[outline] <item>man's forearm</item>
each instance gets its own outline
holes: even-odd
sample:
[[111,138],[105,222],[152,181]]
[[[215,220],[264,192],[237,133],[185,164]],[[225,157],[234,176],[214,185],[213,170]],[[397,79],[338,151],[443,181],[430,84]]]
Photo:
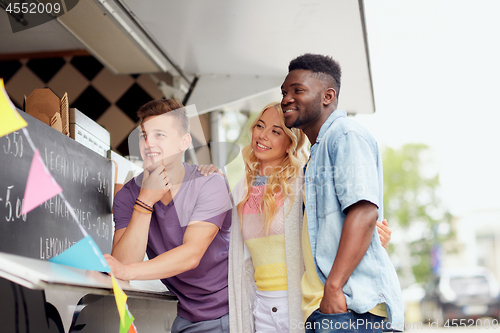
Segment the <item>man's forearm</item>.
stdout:
[[147,214],[140,212],[134,210],[129,225],[124,231],[116,230],[113,242],[112,254],[116,259],[125,264],[143,261],[147,246],[149,229],[151,217],[151,214]]
[[126,266],[123,272],[124,273],[120,278],[127,280],[137,280],[162,279],[177,275],[190,270],[196,268],[219,230],[216,225],[208,222],[198,222],[200,223],[188,226],[184,235],[183,244],[164,253],[148,261],[132,263]]
[[197,256],[195,251],[191,248],[184,245],[181,245],[150,260],[132,263],[127,265],[126,274],[122,279],[129,280],[145,280],[162,279],[178,275],[197,267],[201,258]]
[[345,219],[339,244],[338,251],[331,270],[325,284],[325,296],[330,292],[337,292],[341,291],[343,287],[357,266],[364,256],[371,242],[378,215],[377,207],[371,203],[366,201],[362,201],[351,206]]

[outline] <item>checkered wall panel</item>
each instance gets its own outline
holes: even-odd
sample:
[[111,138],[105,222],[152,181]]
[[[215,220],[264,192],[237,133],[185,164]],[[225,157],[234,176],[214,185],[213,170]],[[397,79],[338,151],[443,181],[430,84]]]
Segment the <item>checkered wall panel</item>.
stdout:
[[6,89],[16,106],[22,109],[24,96],[30,94],[34,89],[47,87],[51,89],[60,97],[67,91],[71,108],[76,108],[94,120],[110,132],[112,149],[124,155],[128,154],[127,136],[135,128],[137,121],[135,114],[139,106],[151,100],[163,98],[162,94],[148,74],[132,75],[116,75],[111,72],[91,56],[75,56],[73,57],[65,57],[0,61],[0,77],[4,79]]

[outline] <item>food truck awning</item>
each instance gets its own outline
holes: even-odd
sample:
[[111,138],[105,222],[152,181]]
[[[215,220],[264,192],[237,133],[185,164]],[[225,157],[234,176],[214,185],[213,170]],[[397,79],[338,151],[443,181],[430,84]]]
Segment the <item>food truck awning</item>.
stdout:
[[2,41],[0,53],[45,52],[72,49],[82,45],[105,65],[115,73],[129,73],[163,71],[170,72],[179,91],[185,94],[192,88],[187,104],[195,104],[199,113],[229,108],[235,110],[259,111],[266,103],[281,99],[280,86],[287,73],[287,67],[290,60],[303,53],[317,53],[329,55],[340,62],[343,72],[339,108],[351,113],[374,113],[374,105],[367,39],[362,1],[342,0],[259,0],[245,1],[223,0],[165,0],[159,1],[109,0],[80,0],[75,8],[55,20],[37,27],[12,34],[6,23],[2,23],[0,33]]

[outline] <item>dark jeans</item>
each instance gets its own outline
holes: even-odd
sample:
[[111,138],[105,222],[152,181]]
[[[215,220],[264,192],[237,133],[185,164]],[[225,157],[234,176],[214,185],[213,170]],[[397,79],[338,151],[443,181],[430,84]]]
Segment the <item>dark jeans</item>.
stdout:
[[305,333],[326,333],[330,332],[341,333],[382,333],[384,318],[382,317],[376,316],[368,312],[361,314],[351,311],[345,313],[333,314],[323,314],[318,309],[311,314],[307,320],[305,326]]

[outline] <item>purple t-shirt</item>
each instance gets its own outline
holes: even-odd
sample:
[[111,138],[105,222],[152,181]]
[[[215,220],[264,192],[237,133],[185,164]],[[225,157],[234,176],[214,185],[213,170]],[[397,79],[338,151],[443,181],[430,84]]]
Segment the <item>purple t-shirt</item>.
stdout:
[[[215,173],[206,177],[201,175],[197,170],[197,166],[184,164],[186,173],[183,182],[173,201],[166,206],[160,201],[155,204],[150,225],[147,252],[149,258],[151,259],[182,244],[185,230],[190,221],[201,221],[210,222],[218,226],[220,230],[210,245],[196,268],[173,277],[162,279],[167,288],[176,294],[179,300],[178,307],[178,316],[193,322],[216,319],[228,313],[229,309],[228,300],[228,263],[229,231],[231,223],[231,204],[228,187],[223,177]],[[127,227],[131,218],[135,201],[139,194],[142,174],[136,179],[132,179],[116,194],[113,207],[115,226],[116,230]]]

